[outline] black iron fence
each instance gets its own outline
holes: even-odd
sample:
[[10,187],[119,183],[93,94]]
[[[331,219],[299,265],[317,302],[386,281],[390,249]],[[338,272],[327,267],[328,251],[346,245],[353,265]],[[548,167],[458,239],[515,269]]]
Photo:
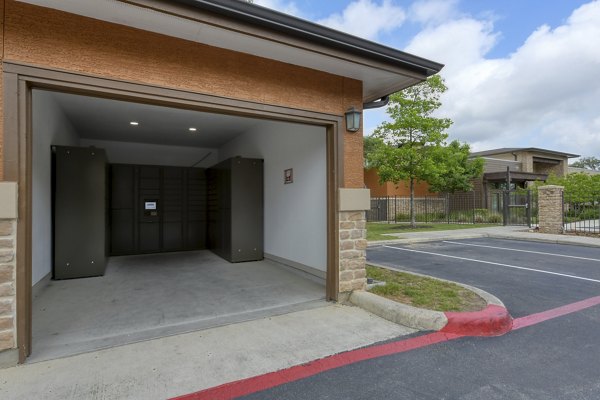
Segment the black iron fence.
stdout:
[[565,193],[563,199],[563,219],[565,232],[571,232],[597,234],[600,233],[600,194],[573,194]]
[[[470,192],[450,193],[420,197],[415,197],[414,202],[415,218],[417,222],[432,223],[525,225],[530,226],[537,223],[537,196],[530,191],[503,191],[491,191],[486,194],[474,191]],[[367,222],[410,222],[410,198],[406,196],[389,196],[371,198],[371,208],[367,213]]]

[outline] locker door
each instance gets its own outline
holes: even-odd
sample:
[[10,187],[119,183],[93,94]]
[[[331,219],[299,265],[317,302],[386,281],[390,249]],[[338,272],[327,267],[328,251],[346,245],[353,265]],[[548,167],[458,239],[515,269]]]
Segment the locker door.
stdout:
[[187,170],[185,217],[186,225],[185,234],[185,248],[189,250],[206,248],[207,234],[207,186],[206,169],[191,168]]
[[53,274],[55,279],[69,279],[104,275],[106,264],[106,157],[103,149],[54,146],[53,159],[54,183],[53,187],[54,247],[54,267]]
[[137,166],[138,176],[138,210],[139,225],[138,238],[139,252],[144,253],[159,252],[161,249],[161,232],[160,225],[162,209],[162,205],[160,189],[160,168],[155,166]]
[[184,193],[184,180],[186,171],[182,168],[174,167],[162,167],[162,174],[162,249],[164,251],[177,251],[183,249]]
[[110,240],[111,255],[119,255],[135,253],[136,249],[135,232],[135,210],[134,206],[135,174],[135,170],[133,165],[112,165],[110,169],[111,173],[111,189]]

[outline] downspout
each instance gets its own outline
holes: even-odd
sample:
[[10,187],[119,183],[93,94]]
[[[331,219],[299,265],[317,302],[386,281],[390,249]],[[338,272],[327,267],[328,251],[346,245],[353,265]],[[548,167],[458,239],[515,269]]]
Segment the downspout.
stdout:
[[368,109],[373,109],[383,107],[387,105],[389,103],[390,97],[391,96],[387,95],[377,100],[365,103],[363,103],[363,110]]

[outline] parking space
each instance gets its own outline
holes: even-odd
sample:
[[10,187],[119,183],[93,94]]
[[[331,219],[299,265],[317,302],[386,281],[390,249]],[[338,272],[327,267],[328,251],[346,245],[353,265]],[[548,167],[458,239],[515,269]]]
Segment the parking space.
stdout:
[[542,311],[591,297],[600,294],[600,248],[498,239],[481,238],[477,239],[452,240],[406,245],[379,246],[370,248],[367,256],[368,262],[429,275],[472,285],[492,293],[501,299],[514,317],[518,317]]
[[[481,288],[501,298],[515,319],[514,330],[501,337],[465,337],[440,339],[435,332],[413,338],[420,343],[413,346],[410,339],[402,338],[396,344],[397,350],[360,362],[349,362],[340,367],[243,397],[247,399],[305,399],[322,398],[467,399],[600,399],[600,387],[598,383],[597,362],[600,356],[597,333],[600,316],[600,248],[484,238],[463,240],[452,240],[406,245],[379,246],[368,249],[367,262],[470,284]],[[331,390],[332,382],[336,382],[336,394]]]

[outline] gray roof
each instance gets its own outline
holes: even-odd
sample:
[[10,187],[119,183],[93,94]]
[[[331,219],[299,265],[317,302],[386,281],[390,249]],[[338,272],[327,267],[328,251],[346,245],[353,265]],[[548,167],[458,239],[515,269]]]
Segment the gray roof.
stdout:
[[470,156],[487,156],[508,153],[513,153],[520,152],[529,151],[533,152],[546,153],[550,155],[561,156],[571,158],[579,157],[581,155],[574,154],[555,151],[541,148],[530,147],[528,148],[500,148],[477,152],[472,152]]
[[169,0],[174,2],[226,16],[231,18],[267,28],[299,38],[305,39],[331,47],[346,51],[350,53],[393,64],[399,67],[427,76],[433,75],[443,69],[443,64],[432,61],[345,33],[308,21],[263,7],[243,1],[221,0]]

